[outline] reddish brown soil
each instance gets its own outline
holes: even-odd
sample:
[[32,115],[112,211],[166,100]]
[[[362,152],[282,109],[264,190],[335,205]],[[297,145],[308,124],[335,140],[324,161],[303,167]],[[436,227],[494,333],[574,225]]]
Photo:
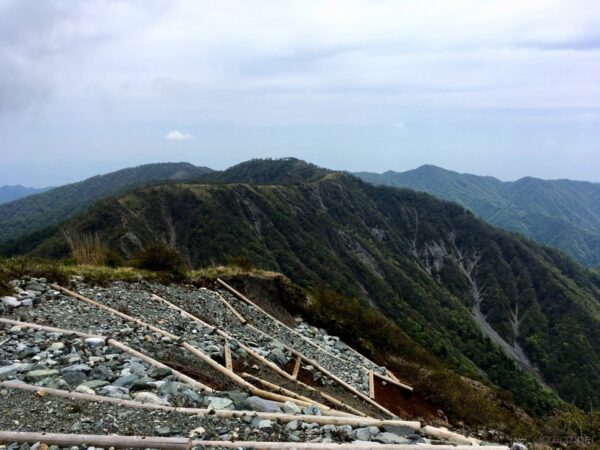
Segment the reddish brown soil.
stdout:
[[375,376],[375,400],[393,413],[404,419],[411,420],[422,419],[427,421],[431,421],[438,418],[438,410],[434,407],[426,402],[415,393],[411,393],[391,383],[383,384],[383,380]]

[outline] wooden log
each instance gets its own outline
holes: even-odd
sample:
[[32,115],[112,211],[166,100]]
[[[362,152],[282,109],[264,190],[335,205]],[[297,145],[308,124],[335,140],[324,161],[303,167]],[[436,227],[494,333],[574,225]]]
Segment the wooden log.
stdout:
[[228,370],[233,371],[233,366],[232,361],[231,350],[229,342],[225,342],[224,347],[224,352],[225,366]]
[[482,442],[474,438],[467,437],[457,433],[449,431],[445,428],[438,428],[430,426],[424,426],[421,431],[424,435],[438,439],[448,440],[455,443],[464,444],[468,444],[478,446]]
[[0,323],[8,324],[25,328],[37,329],[46,331],[51,332],[59,333],[67,336],[72,335],[76,335],[85,339],[90,338],[100,338],[106,340],[106,337],[98,335],[95,335],[77,331],[41,325],[9,319],[4,318],[0,318]]
[[220,301],[232,312],[241,323],[244,326],[247,322],[248,323],[247,319],[242,316],[242,314],[237,311],[221,294],[215,291],[215,293]]
[[89,334],[76,331],[52,327],[44,326],[36,324],[0,318],[0,323],[6,323],[26,328],[37,329],[46,331],[59,333],[65,335],[76,335],[85,338],[100,338],[105,340],[105,344],[119,349],[141,359],[151,365],[160,368],[165,368],[170,369],[175,376],[185,383],[193,386],[203,391],[214,392],[213,389],[170,367],[120,342],[113,339],[108,339],[103,336]]
[[300,356],[296,356],[296,360],[294,366],[292,374],[293,379],[297,379],[301,366],[302,359]]
[[[367,417],[366,414],[348,405],[334,397],[312,387],[294,378],[288,373],[283,370],[274,363],[268,360],[254,350],[240,342],[238,342],[241,348],[247,352],[251,356],[283,377],[307,389],[316,393],[329,402],[337,406],[348,410],[353,414]],[[167,300],[153,293],[152,297],[157,300],[162,302],[178,311],[186,317],[204,327],[207,327],[228,340],[234,339],[229,334],[205,322],[196,316],[175,305]],[[264,336],[271,337],[248,322],[247,327]],[[289,351],[295,351],[288,347],[284,346]]]
[[371,371],[369,371],[369,396],[371,399],[375,399],[375,386],[374,377],[374,373],[371,369]]
[[[116,435],[66,434],[57,433],[0,431],[0,442],[9,443],[30,443],[39,442],[49,445],[56,445],[62,447],[78,446],[82,444],[104,448],[154,448],[164,450],[188,450],[194,447],[207,448],[251,448],[257,450],[272,450],[283,449],[313,450],[343,449],[349,447],[345,444],[318,443],[239,441],[213,441],[193,439],[185,437],[124,436]],[[375,448],[382,450],[471,450],[473,446],[432,445],[424,444],[407,445],[396,444],[379,444]],[[371,444],[355,444],[350,447],[356,450],[371,450],[375,447]],[[486,446],[486,450],[508,450],[507,446]]]
[[394,373],[393,373],[388,369],[386,367],[386,373],[388,378],[390,378],[395,381],[400,382],[402,381],[396,377]]
[[382,375],[376,372],[373,372],[375,376],[386,382],[394,385],[404,390],[411,392],[413,391],[413,388],[410,386]]
[[62,287],[57,284],[51,284],[51,287],[64,293],[74,298],[75,298],[116,315],[127,321],[134,323],[167,337],[175,341],[179,340],[180,338],[164,330],[158,328],[141,320],[128,315],[107,306],[85,297],[75,292]]
[[0,383],[2,387],[36,393],[41,392],[48,395],[85,401],[108,403],[116,405],[141,409],[158,409],[176,412],[184,414],[203,416],[207,415],[225,418],[238,418],[246,416],[258,417],[262,419],[279,420],[285,423],[295,420],[300,420],[310,423],[342,425],[361,426],[373,426],[382,427],[386,425],[404,426],[419,432],[421,428],[420,422],[414,421],[390,420],[356,417],[348,417],[323,415],[319,416],[305,415],[293,415],[282,413],[267,413],[251,411],[218,410],[167,406],[136,402],[132,400],[125,400],[91,394],[86,394],[36,386],[15,381],[5,381]]

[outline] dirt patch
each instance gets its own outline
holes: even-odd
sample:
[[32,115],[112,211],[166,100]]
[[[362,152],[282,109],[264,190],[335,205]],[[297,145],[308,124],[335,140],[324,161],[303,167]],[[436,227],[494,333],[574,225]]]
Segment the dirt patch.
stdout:
[[393,413],[404,419],[412,420],[421,419],[431,421],[439,417],[437,409],[427,403],[417,395],[408,391],[402,389],[391,383],[387,383],[375,376],[375,400],[380,404]]

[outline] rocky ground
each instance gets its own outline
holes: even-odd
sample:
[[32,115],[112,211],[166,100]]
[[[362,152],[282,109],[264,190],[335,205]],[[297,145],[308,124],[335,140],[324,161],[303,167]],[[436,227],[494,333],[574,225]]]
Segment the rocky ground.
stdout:
[[223,296],[247,319],[261,330],[270,334],[315,361],[324,368],[365,394],[369,394],[368,369],[377,371],[383,374],[386,369],[377,366],[364,357],[359,357],[346,345],[335,345],[330,346],[320,345],[315,341],[311,344],[278,322],[272,319],[254,307],[238,299],[227,291],[219,291]]
[[[172,411],[145,409],[24,391],[4,384],[0,388],[0,430],[162,436],[195,436],[202,439],[294,442],[398,444],[437,443],[408,428],[389,425],[378,427],[357,423],[353,426],[313,423],[308,416],[326,414],[314,406],[301,408],[292,402],[280,404],[253,396],[185,351],[173,340],[52,289],[47,280],[26,278],[10,282],[15,290],[14,296],[1,298],[0,317],[67,329],[112,338],[191,376],[216,390],[213,394],[181,381],[169,368],[158,368],[108,344],[106,340],[32,329],[0,322],[0,380],[163,406],[202,408],[209,412],[195,415]],[[152,324],[179,337],[218,361],[222,361],[224,340],[211,329],[182,316],[180,312],[152,298],[152,292],[160,295],[203,320],[220,328],[281,366],[292,363],[292,355],[285,351],[282,342],[302,352],[363,391],[366,369],[384,370],[358,355],[334,337],[303,323],[296,330],[316,342],[313,346],[257,310],[226,293],[184,286],[166,286],[144,283],[130,284],[117,282],[105,287],[87,285],[81,280],[74,280],[73,290],[102,304]],[[244,327],[217,296],[222,295],[240,311],[248,320],[273,338]],[[230,344],[236,367],[260,370],[233,340]],[[259,418],[254,412],[284,412],[298,417],[287,421]],[[239,418],[222,418],[210,413],[214,409],[245,411]],[[333,353],[340,359],[327,357]]]

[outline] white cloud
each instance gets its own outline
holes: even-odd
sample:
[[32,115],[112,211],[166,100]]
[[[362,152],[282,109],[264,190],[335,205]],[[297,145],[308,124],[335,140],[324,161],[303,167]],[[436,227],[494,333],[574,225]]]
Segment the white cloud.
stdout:
[[183,133],[178,130],[174,130],[170,132],[164,137],[168,140],[188,140],[192,138],[193,137],[189,134]]
[[57,0],[47,0],[44,10],[29,6],[39,16],[33,24],[20,0],[0,1],[0,66],[7,67],[0,79],[0,103],[14,109],[31,97],[29,86],[47,86],[53,95],[46,94],[40,100],[72,115],[113,115],[125,120],[174,120],[183,110],[190,119],[210,123],[257,124],[382,122],[400,108],[594,108],[600,106],[600,86],[596,80],[600,69],[600,8],[596,0],[443,0],[376,0],[290,0],[286,2],[235,0],[225,2],[181,0],[116,2],[105,0],[79,3],[72,11]]

